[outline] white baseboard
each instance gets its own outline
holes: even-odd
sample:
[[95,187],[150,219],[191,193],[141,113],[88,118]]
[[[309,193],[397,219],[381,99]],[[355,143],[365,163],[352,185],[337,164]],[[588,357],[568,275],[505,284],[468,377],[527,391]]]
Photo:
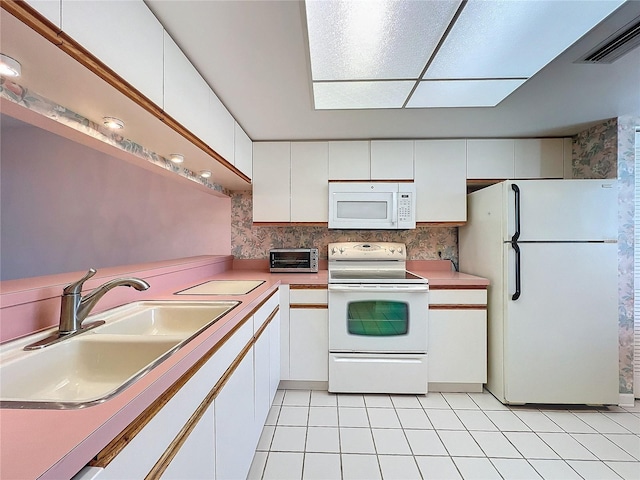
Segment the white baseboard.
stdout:
[[619,394],[619,404],[617,404],[621,407],[633,407],[634,405],[634,394],[621,394],[623,393]]
[[279,383],[279,389],[304,390],[322,390],[327,391],[328,387],[328,381],[309,381],[287,380],[281,380]]
[[457,383],[435,382],[428,382],[428,391],[431,392],[458,393],[466,392],[479,393],[483,392],[483,383]]

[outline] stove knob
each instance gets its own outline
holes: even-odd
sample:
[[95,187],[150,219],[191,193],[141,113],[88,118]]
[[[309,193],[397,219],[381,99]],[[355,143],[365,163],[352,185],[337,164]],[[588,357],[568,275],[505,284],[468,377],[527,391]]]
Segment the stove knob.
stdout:
[[335,255],[336,253],[336,248],[334,247],[332,247],[331,252],[332,255]]
[[402,248],[399,248],[398,251],[399,254],[402,254],[403,250]]
[[395,251],[395,250],[392,246],[389,250],[392,255]]
[[339,250],[341,254],[344,253],[345,249],[343,248],[339,248]]

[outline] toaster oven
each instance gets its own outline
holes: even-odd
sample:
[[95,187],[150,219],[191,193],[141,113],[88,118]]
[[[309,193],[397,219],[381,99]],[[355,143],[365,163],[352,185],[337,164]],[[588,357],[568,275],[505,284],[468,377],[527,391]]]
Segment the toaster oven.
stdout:
[[270,272],[294,273],[299,273],[318,272],[318,248],[283,248],[279,249],[270,249]]

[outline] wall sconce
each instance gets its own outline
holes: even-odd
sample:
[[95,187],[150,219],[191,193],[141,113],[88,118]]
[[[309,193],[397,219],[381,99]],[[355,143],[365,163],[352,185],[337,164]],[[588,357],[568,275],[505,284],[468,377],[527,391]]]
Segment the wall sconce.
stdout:
[[21,74],[21,64],[16,60],[4,54],[0,54],[0,75],[8,77],[19,77]]
[[103,117],[103,122],[104,126],[110,129],[115,130],[119,130],[124,128],[125,124],[123,121],[115,117]]

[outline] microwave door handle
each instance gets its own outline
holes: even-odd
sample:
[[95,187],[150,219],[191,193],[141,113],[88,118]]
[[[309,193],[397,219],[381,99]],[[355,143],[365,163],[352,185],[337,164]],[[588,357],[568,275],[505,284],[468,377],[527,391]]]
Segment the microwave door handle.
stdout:
[[393,226],[397,225],[398,211],[398,193],[393,191],[392,196],[392,213],[391,220]]

